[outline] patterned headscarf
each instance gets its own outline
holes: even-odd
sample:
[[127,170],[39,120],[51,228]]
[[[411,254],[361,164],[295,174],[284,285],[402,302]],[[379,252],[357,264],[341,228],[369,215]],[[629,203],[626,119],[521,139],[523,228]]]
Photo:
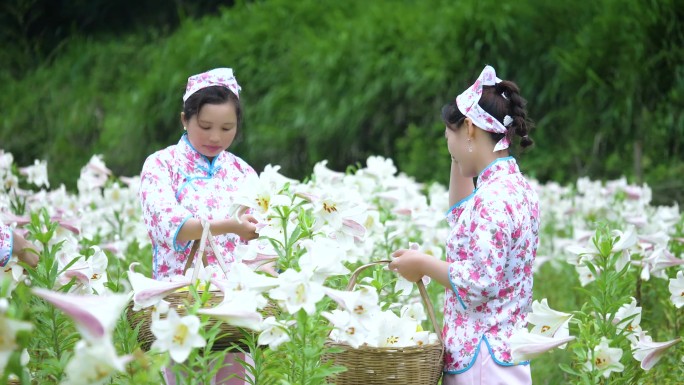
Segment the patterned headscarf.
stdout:
[[241,88],[238,84],[231,68],[218,68],[210,70],[210,71],[195,75],[189,77],[185,93],[183,97],[184,102],[194,93],[201,89],[212,86],[223,86],[227,88],[239,98],[239,92]]
[[[493,67],[487,65],[483,70],[473,85],[457,96],[456,101],[457,107],[464,116],[471,118],[474,124],[486,131],[496,133],[507,133],[507,128],[514,120],[508,115],[505,116],[503,124],[478,105],[483,91],[483,86],[493,86],[502,80],[496,77],[496,73]],[[495,145],[494,152],[508,148],[510,144],[509,137],[505,136]]]

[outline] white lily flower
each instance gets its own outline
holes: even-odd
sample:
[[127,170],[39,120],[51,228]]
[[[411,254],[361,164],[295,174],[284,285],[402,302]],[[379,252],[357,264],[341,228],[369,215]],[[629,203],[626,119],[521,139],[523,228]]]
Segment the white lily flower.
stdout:
[[417,322],[407,317],[403,318],[399,317],[392,311],[385,311],[378,314],[376,324],[378,336],[375,342],[371,341],[368,345],[380,347],[403,347],[415,345],[411,339],[415,336],[418,326]]
[[585,363],[586,370],[598,370],[600,374],[607,378],[609,378],[612,372],[622,372],[624,369],[624,365],[620,362],[623,352],[621,348],[612,348],[609,346],[610,340],[606,339],[606,337],[602,337],[599,344],[593,349],[593,356],[591,350],[588,355],[590,358],[593,357],[593,361],[589,361]]
[[0,314],[0,373],[4,373],[4,370],[11,355],[18,347],[16,340],[17,333],[24,331],[28,331],[32,330],[33,326],[30,322],[23,321],[7,318],[4,314]]
[[[617,327],[617,329],[621,331],[626,330],[630,334],[637,334],[641,331],[640,325],[642,310],[642,308],[637,305],[636,299],[632,297],[630,303],[622,305],[615,314],[613,322]],[[625,320],[630,317],[634,317],[630,320]]]
[[280,186],[271,182],[267,174],[262,173],[262,177],[250,173],[241,184],[240,188],[235,194],[233,202],[235,211],[240,206],[253,209],[255,213],[267,216],[270,214],[273,207],[282,206],[289,206],[292,200],[287,196],[279,193]]
[[431,343],[431,334],[435,334],[428,331],[419,331],[421,332],[416,332],[411,339],[413,341],[413,345],[415,345],[419,346],[426,345]]
[[681,338],[677,338],[673,340],[662,342],[653,342],[651,337],[642,331],[637,339],[637,343],[633,345],[633,356],[637,361],[641,362],[641,369],[649,371],[661,359],[667,349],[681,341]]
[[50,188],[50,186],[48,178],[47,161],[34,160],[34,165],[26,167],[20,169],[20,173],[26,176],[28,183],[32,184],[38,187],[43,186]]
[[260,179],[267,185],[269,186],[272,191],[279,191],[283,189],[286,184],[295,185],[300,182],[294,179],[288,178],[279,173],[281,166],[275,165],[267,164],[260,175]]
[[346,174],[339,172],[333,171],[327,168],[328,160],[324,160],[315,164],[313,168],[313,176],[316,184],[321,185],[330,185],[341,182]]
[[74,349],[74,354],[65,368],[66,379],[62,383],[62,385],[99,385],[110,383],[112,375],[125,371],[125,365],[132,360],[132,356],[125,356],[121,357],[117,356],[115,349],[110,340],[105,340],[94,344],[90,344],[81,339],[76,345]]
[[424,308],[422,302],[413,302],[412,304],[403,306],[400,311],[401,317],[407,317],[419,323],[427,319],[427,316]]
[[678,271],[676,278],[669,279],[669,290],[671,294],[671,300],[677,308],[681,308],[684,304],[684,271]]
[[565,313],[550,309],[546,297],[540,301],[534,301],[532,305],[533,312],[528,315],[528,322],[536,326],[530,331],[533,333],[549,337],[553,337],[564,338],[569,336],[569,322],[573,316],[572,314]]
[[579,265],[581,266],[576,266],[576,270],[579,276],[579,279],[582,286],[586,286],[588,284],[592,282],[597,278],[594,274],[588,267]]
[[200,322],[199,318],[194,315],[187,315],[183,317],[179,317],[175,310],[171,309],[168,313],[166,319],[157,320],[152,322],[151,327],[151,331],[157,339],[152,345],[152,349],[157,349],[162,352],[168,352],[174,361],[180,363],[184,362],[188,357],[193,348],[200,348],[205,346],[206,342],[203,337],[199,334]]
[[[628,226],[625,232],[614,230],[612,233],[614,243],[610,253],[621,253],[616,265],[616,269],[621,270],[629,263],[630,259],[629,249],[636,245],[637,241],[637,237],[634,226]],[[584,247],[576,245],[570,245],[565,249],[569,254],[567,261],[576,266],[583,266],[587,261],[591,261],[601,253],[590,239],[590,243],[589,247]]]
[[320,314],[332,323],[334,328],[331,333],[330,337],[335,341],[345,343],[354,348],[357,348],[365,343],[371,338],[367,329],[360,324],[357,318],[347,311],[337,309],[330,312],[323,312]]
[[266,291],[274,288],[279,285],[278,279],[258,273],[244,263],[235,262],[231,264],[231,272],[226,280],[219,281],[217,280],[211,280],[215,285],[220,286],[220,289],[225,292],[226,297],[231,296],[227,289],[234,291],[237,290],[250,290],[260,294]]
[[287,329],[296,323],[293,321],[278,321],[272,316],[265,319],[263,323],[263,329],[258,338],[258,345],[269,345],[270,350],[275,350],[283,343],[290,341],[290,338]]
[[364,326],[369,325],[372,321],[372,316],[380,312],[381,309],[378,303],[378,297],[377,292],[372,286],[359,285],[355,291],[342,291],[324,287],[324,293],[337,302],[339,306],[346,310]]
[[111,174],[111,170],[108,169],[102,159],[102,155],[93,155],[89,161],[81,170],[80,176],[77,182],[77,188],[82,195],[86,195],[95,191],[99,191],[99,189],[105,185],[108,179]]
[[345,253],[336,242],[325,238],[316,238],[312,240],[308,239],[301,242],[301,244],[306,250],[299,260],[299,265],[302,271],[309,271],[313,279],[322,284],[328,276],[345,275],[350,273],[349,269],[345,267],[342,263],[345,257]]
[[616,239],[611,250],[613,253],[630,249],[632,247],[637,244],[637,236],[635,228],[633,226],[629,226],[625,232],[618,230],[614,230],[612,233],[614,239]]
[[311,279],[310,273],[305,271],[299,272],[289,269],[278,276],[280,285],[269,292],[271,298],[280,302],[282,307],[286,309],[288,313],[293,314],[303,308],[309,316],[314,313],[316,309],[316,305],[324,296],[323,285],[316,281]]
[[520,362],[529,360],[539,356],[544,353],[555,348],[562,346],[575,339],[575,336],[559,337],[551,337],[529,332],[525,327],[514,331],[510,339],[511,352],[514,362]]
[[393,162],[392,158],[384,158],[380,156],[369,156],[366,161],[367,167],[363,170],[367,173],[374,176],[378,179],[383,180],[389,177],[393,176],[397,173],[397,169]]
[[268,240],[254,240],[246,244],[238,244],[234,251],[235,262],[241,262],[247,264],[261,264],[278,258],[278,254]]
[[260,295],[250,290],[243,290],[241,291],[235,291],[231,292],[230,297],[226,296],[223,302],[213,308],[203,309],[198,310],[197,313],[211,316],[234,326],[248,328],[254,330],[260,330],[263,319],[262,315],[256,310],[260,303]]

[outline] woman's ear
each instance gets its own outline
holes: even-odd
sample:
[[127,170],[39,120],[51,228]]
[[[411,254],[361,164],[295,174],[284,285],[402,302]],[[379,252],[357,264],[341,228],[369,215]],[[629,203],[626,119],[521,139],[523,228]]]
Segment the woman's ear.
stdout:
[[466,118],[464,121],[466,132],[466,137],[469,139],[474,139],[476,132],[477,127],[474,125],[471,118]]
[[180,115],[180,119],[183,126],[183,127],[187,127],[187,120],[186,120],[184,112],[181,112]]

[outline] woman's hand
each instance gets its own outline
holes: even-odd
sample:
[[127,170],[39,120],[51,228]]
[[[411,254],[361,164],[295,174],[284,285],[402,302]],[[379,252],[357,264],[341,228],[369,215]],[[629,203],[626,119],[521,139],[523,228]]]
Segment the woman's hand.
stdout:
[[20,261],[34,268],[37,266],[39,260],[38,249],[37,247],[17,233],[15,231],[14,235],[14,242],[15,248],[14,253]]
[[259,236],[256,232],[256,225],[258,222],[254,216],[250,214],[244,214],[239,217],[240,219],[236,229],[235,233],[243,239],[248,240],[252,240],[258,238]]
[[392,254],[393,260],[389,266],[390,270],[397,272],[406,279],[411,282],[416,282],[422,278],[425,275],[424,270],[425,265],[428,261],[427,258],[432,258],[416,250],[399,249]]

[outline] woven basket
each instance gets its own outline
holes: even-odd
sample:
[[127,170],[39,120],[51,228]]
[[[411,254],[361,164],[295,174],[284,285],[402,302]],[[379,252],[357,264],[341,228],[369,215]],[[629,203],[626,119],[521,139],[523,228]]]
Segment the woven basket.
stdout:
[[[438,335],[439,341],[433,344],[396,348],[381,348],[365,346],[354,348],[346,344],[330,341],[326,342],[327,347],[337,348],[341,353],[330,353],[323,355],[322,361],[332,361],[334,365],[346,367],[347,371],[328,378],[326,382],[341,385],[390,385],[394,384],[399,385],[436,385],[442,377],[444,348],[432,305],[422,282],[418,280],[417,284],[434,330]],[[361,271],[369,267],[380,264],[388,263],[391,261],[378,261],[359,267],[353,274],[346,289],[352,290]]]
[[[126,311],[128,321],[132,328],[136,328],[141,323],[137,339],[141,346],[141,350],[148,351],[156,338],[154,336],[150,328],[151,324],[151,308],[147,308],[136,312],[132,310],[134,303],[130,303]],[[231,350],[238,346],[243,348],[247,348],[239,341],[243,336],[238,328],[222,321],[220,328],[220,332],[212,347],[212,351],[222,351],[227,349]],[[174,309],[181,317],[187,314],[185,304],[188,299],[186,292],[179,292],[168,295],[165,299],[169,304],[170,309]],[[219,291],[212,291],[212,295],[206,303],[206,307],[213,307],[219,304],[223,299],[223,292]],[[280,309],[273,303],[269,301],[268,305],[260,311],[264,318],[271,316],[276,316]],[[211,318],[205,328],[210,329],[219,321]]]
[[[226,276],[228,276],[228,269],[217,248],[207,222],[202,221],[203,231],[200,242],[194,242],[185,267],[184,274],[192,265],[199,266],[206,265],[207,261],[204,249],[207,242],[213,250],[221,268]],[[131,328],[135,329],[140,324],[140,328],[137,339],[144,351],[148,351],[156,339],[151,331],[152,309],[148,308],[137,311],[133,311],[134,302],[130,302],[126,310],[126,315]],[[212,347],[212,351],[222,351],[228,349],[233,349],[237,346],[247,348],[239,341],[243,336],[238,328],[224,322],[220,326],[220,331]],[[163,299],[169,303],[169,308],[175,310],[180,317],[187,314],[185,303],[192,304],[194,299],[189,292],[178,292],[168,295]],[[207,308],[216,306],[223,301],[224,295],[221,291],[211,290],[211,296],[204,306]],[[262,317],[276,316],[279,311],[277,305],[269,300],[268,306],[261,310]],[[195,267],[192,282],[197,282],[200,269]],[[212,318],[206,326],[207,330],[213,327],[218,321]],[[200,297],[203,292],[199,291]]]

